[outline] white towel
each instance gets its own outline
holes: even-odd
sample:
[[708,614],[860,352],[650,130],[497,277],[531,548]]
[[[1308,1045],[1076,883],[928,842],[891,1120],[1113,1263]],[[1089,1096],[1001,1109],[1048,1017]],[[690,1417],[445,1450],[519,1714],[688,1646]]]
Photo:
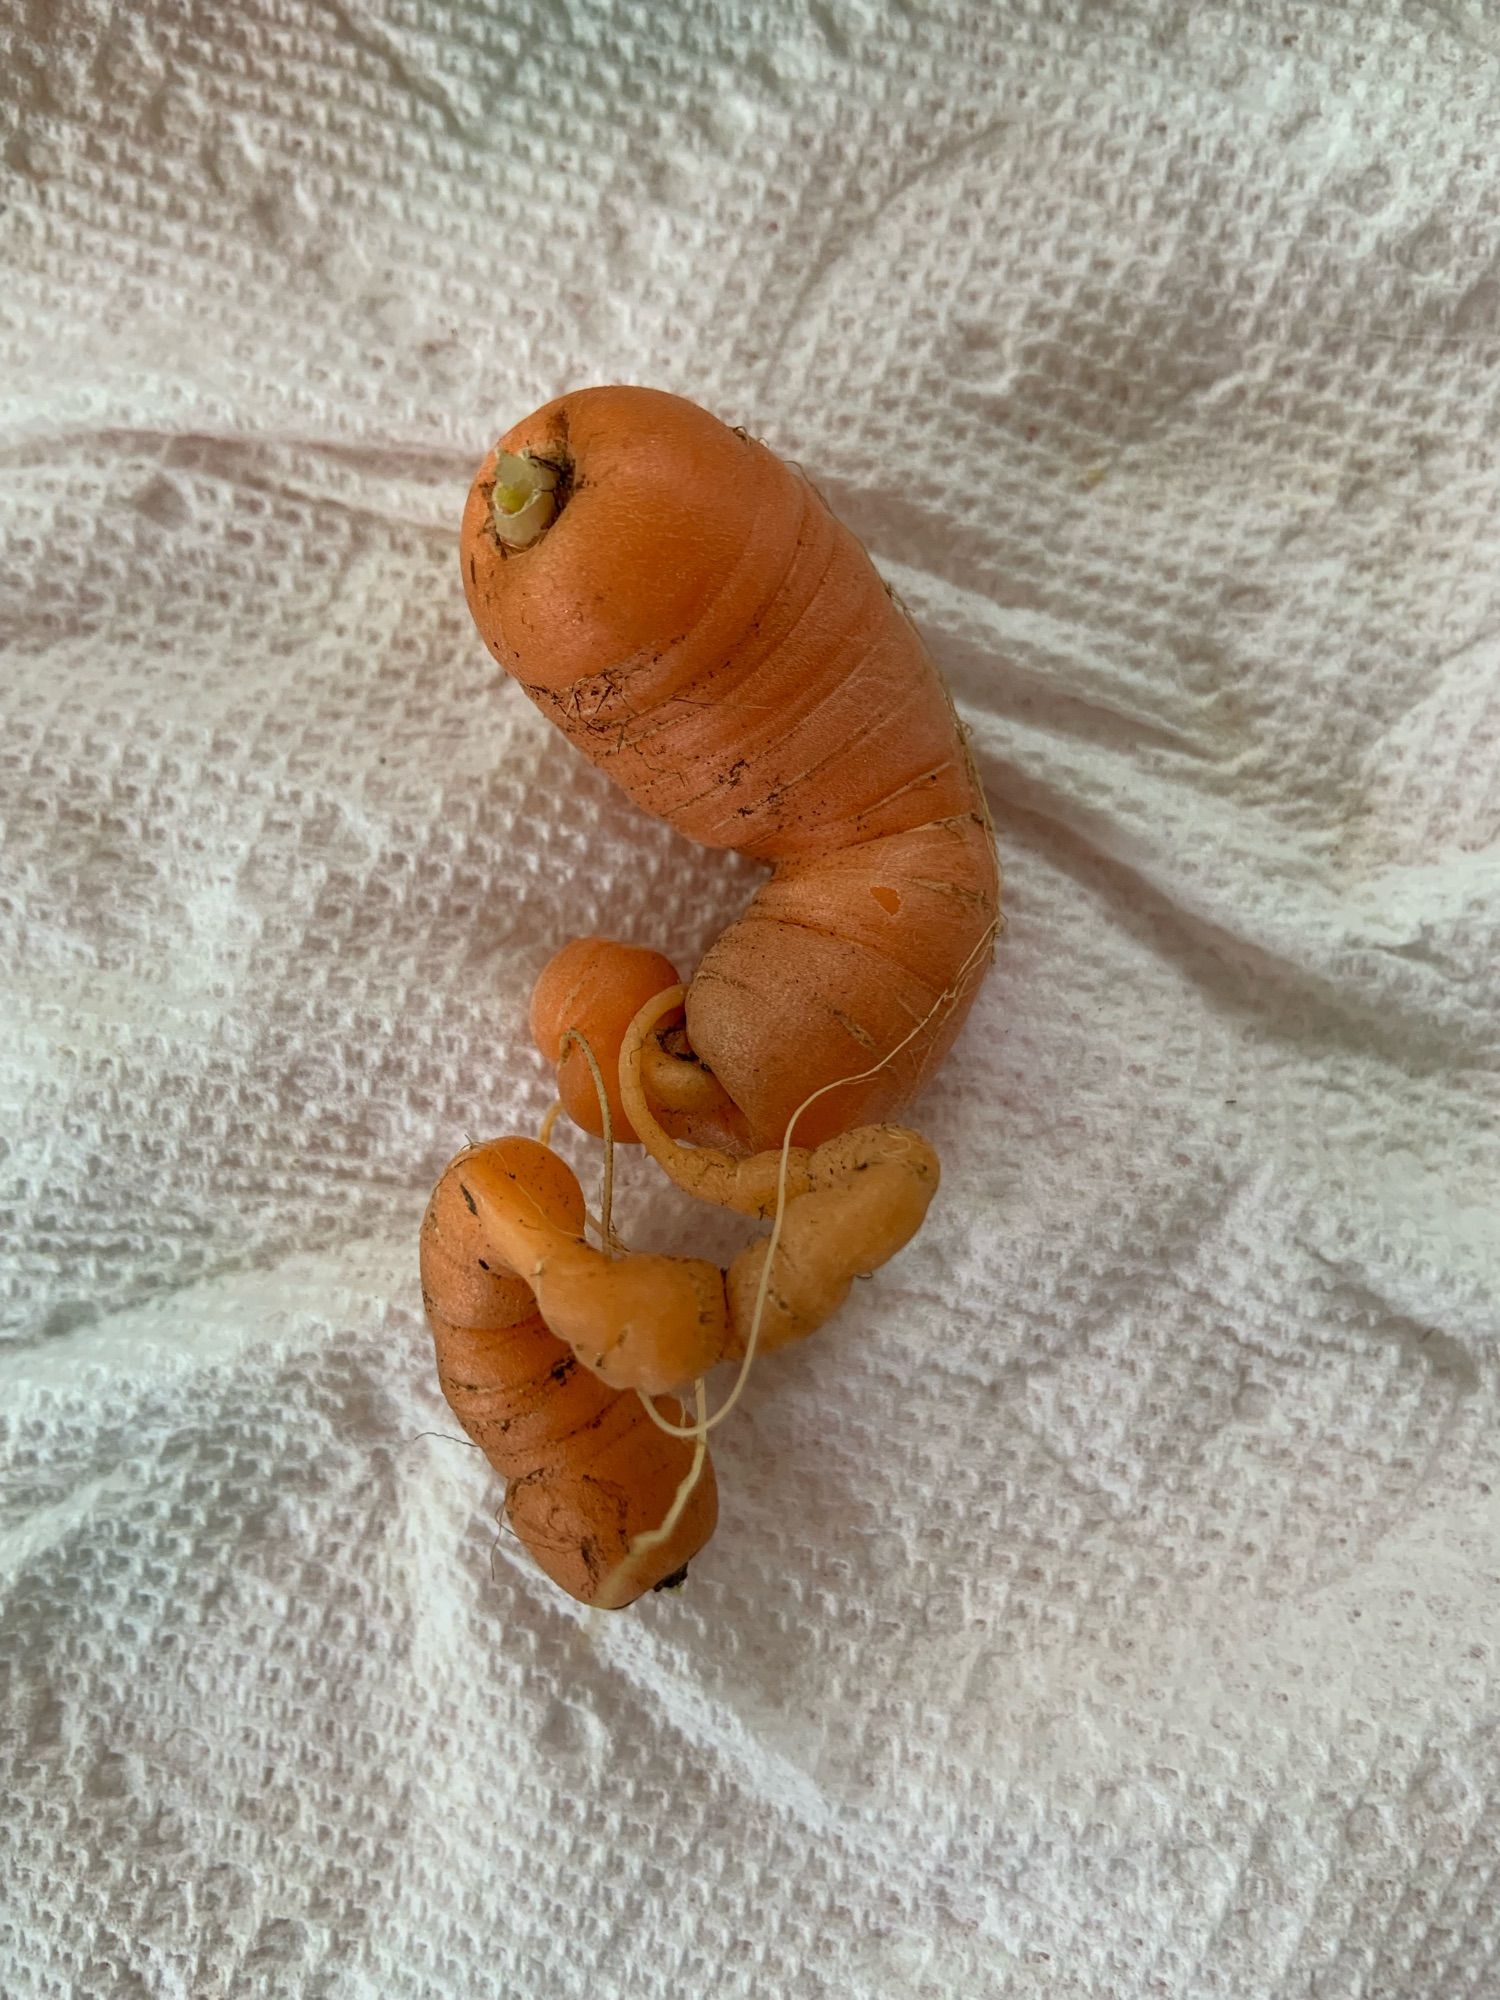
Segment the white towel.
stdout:
[[[1451,2000],[1500,1992],[1500,1427],[1496,964],[1500,893],[1500,26],[1488,5],[919,0],[518,0],[254,0],[234,8],[8,0],[0,365],[4,590],[0,1261],[4,1275],[0,1988],[22,2000],[838,1996],[838,2000]],[[531,979],[568,936],[600,928],[694,959],[757,878],[638,817],[493,670],[463,607],[454,536],[468,476],[495,434],[560,389],[611,379],[681,390],[803,464],[914,610],[973,730],[1006,865],[1009,930],[957,1054],[912,1115],[942,1151],[945,1183],[925,1233],[804,1350],[767,1360],[716,1446],[723,1519],[682,1592],[591,1623],[495,1527],[499,1485],[441,1404],[416,1290],[415,1235],[428,1186],[463,1137],[533,1129],[551,1094],[524,1028]],[[623,1169],[626,1233],[668,1249],[737,1242],[632,1164]]]

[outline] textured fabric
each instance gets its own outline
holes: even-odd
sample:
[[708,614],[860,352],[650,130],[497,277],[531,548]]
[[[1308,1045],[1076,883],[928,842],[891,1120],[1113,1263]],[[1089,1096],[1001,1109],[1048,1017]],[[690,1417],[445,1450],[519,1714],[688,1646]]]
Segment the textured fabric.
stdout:
[[[1449,2000],[1500,1993],[1500,1430],[1496,967],[1500,903],[1500,28],[1485,4],[1037,0],[990,5],[262,0],[2,1],[3,112],[0,1204],[3,1656],[0,1988],[14,1999],[665,1995]],[[415,1287],[415,1231],[430,1180],[464,1136],[534,1128],[550,1093],[523,1031],[529,982],[557,942],[597,926],[694,958],[756,878],[636,817],[495,674],[463,609],[453,535],[469,473],[496,431],[563,387],[616,378],[681,389],[803,463],[920,619],[973,731],[1007,870],[1009,933],[955,1059],[916,1113],[946,1162],[928,1230],[806,1350],[767,1363],[717,1444],[723,1522],[681,1594],[590,1622],[496,1533],[497,1486],[439,1401]],[[621,1219],[632,1240],[670,1248],[739,1241],[627,1164]]]

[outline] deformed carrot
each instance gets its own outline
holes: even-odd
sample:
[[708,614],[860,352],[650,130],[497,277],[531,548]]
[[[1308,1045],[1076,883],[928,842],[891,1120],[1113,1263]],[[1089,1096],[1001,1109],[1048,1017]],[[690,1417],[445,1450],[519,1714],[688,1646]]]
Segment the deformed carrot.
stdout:
[[[763,445],[679,398],[640,388],[602,388],[561,397],[506,434],[471,488],[461,533],[465,591],[485,644],[540,708],[637,803],[700,843],[738,850],[771,870],[746,911],[711,945],[686,988],[660,953],[602,938],[575,940],[544,968],[532,1001],[532,1027],[573,1121],[606,1140],[603,1248],[585,1240],[583,1196],[568,1168],[536,1141],[501,1140],[461,1153],[441,1178],[422,1230],[423,1283],[445,1396],[507,1483],[507,1515],[548,1573],[584,1602],[616,1605],[674,1574],[711,1534],[717,1505],[706,1435],[734,1407],[756,1354],[805,1336],[838,1309],[855,1279],[891,1258],[921,1225],[939,1176],[927,1142],[887,1121],[910,1100],[954,1042],[999,933],[999,877],[987,811],[960,724],[910,620],[808,481]],[[610,1231],[611,1139],[637,1140],[685,1191],[772,1224],[729,1265],[622,1250]],[[710,1417],[702,1376],[720,1360],[740,1361],[737,1385]],[[666,1394],[694,1382],[694,1420]]]
[[[712,1534],[718,1514],[712,1464],[704,1463],[669,1539],[638,1549],[664,1520],[694,1463],[694,1444],[664,1430],[634,1393],[620,1393],[584,1367],[542,1319],[530,1286],[498,1258],[484,1214],[498,1202],[512,1203],[550,1229],[581,1231],[585,1204],[577,1182],[564,1162],[536,1142],[518,1137],[466,1149],[447,1167],[429,1202],[419,1241],[423,1298],[435,1344],[441,1388],[456,1417],[507,1484],[505,1511],[510,1524],[545,1573],[581,1602],[616,1608],[677,1574]],[[683,1426],[681,1405],[663,1397],[654,1407],[664,1421]]]
[[[556,1066],[559,1097],[573,1122],[597,1138],[603,1136],[603,1111],[580,1043],[585,1040],[599,1055],[615,1141],[631,1144],[636,1137],[620,1103],[616,1052],[637,1010],[656,993],[677,983],[676,968],[659,953],[601,938],[580,938],[565,946],[547,964],[534,987],[530,1007],[531,1034],[545,1058]],[[564,1048],[563,1042],[570,1029],[581,1039]]]
[[[461,1190],[487,1247],[488,1262],[523,1278],[547,1327],[570,1347],[583,1366],[614,1389],[635,1389],[650,1397],[682,1386],[722,1361],[743,1356],[759,1312],[758,1343],[768,1351],[815,1331],[843,1302],[855,1277],[873,1272],[904,1246],[920,1225],[939,1182],[937,1157],[918,1135],[889,1126],[844,1133],[813,1152],[786,1209],[774,1250],[767,1238],[748,1245],[726,1271],[702,1259],[637,1252],[613,1254],[590,1245],[584,1237],[581,1200],[564,1208],[539,1196],[570,1171],[552,1154],[535,1167],[536,1142],[512,1139],[461,1157],[448,1172],[463,1171]],[[756,1304],[769,1257],[768,1304]]]
[[[737,849],[774,869],[743,915],[709,949],[687,989],[686,1042],[737,1108],[751,1149],[777,1144],[795,1107],[819,1092],[797,1136],[809,1145],[850,1126],[886,1119],[907,1103],[951,1045],[974,994],[998,925],[998,874],[986,807],[948,695],[918,636],[857,543],[805,478],[763,445],[682,399],[644,388],[580,390],[544,407],[506,435],[474,480],[462,528],[462,571],[472,613],[490,651],[575,744],[643,806],[702,844]],[[691,1117],[676,1116],[683,1136],[698,1136]]]

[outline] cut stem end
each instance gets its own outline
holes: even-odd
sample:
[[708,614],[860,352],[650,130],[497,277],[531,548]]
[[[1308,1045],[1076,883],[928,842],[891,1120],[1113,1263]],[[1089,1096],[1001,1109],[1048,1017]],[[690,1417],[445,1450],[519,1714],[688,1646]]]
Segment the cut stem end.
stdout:
[[490,511],[495,533],[503,545],[514,551],[531,546],[549,528],[557,512],[558,467],[528,455],[503,452],[496,453]]

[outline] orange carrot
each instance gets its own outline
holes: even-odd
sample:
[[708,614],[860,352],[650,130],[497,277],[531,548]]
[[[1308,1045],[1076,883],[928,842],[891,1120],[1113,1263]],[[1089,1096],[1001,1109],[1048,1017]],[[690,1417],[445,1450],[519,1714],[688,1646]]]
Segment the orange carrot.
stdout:
[[[633,1548],[663,1521],[692,1466],[693,1446],[656,1425],[638,1395],[613,1389],[581,1365],[541,1318],[531,1287],[498,1259],[482,1214],[485,1202],[520,1195],[536,1215],[562,1231],[581,1232],[585,1209],[579,1185],[562,1159],[530,1139],[507,1139],[468,1149],[451,1162],[431,1197],[419,1239],[422,1286],[444,1396],[464,1429],[507,1483],[505,1510],[509,1523],[543,1570],[571,1596],[612,1609],[673,1578],[714,1532],[718,1502],[711,1464],[706,1461],[671,1536],[640,1555]],[[669,1423],[684,1424],[680,1404],[661,1396],[654,1406]]]
[[547,963],[533,990],[529,1015],[533,1038],[546,1059],[556,1065],[559,1095],[572,1122],[596,1137],[603,1136],[603,1116],[593,1079],[580,1045],[562,1046],[568,1029],[584,1037],[598,1056],[615,1140],[631,1144],[636,1139],[620,1100],[616,1055],[630,1023],[641,1006],[657,993],[678,983],[677,971],[662,954],[602,939],[580,938],[567,945]]
[[[600,1250],[585,1241],[582,1192],[566,1163],[537,1141],[511,1138],[464,1150],[444,1172],[430,1203],[420,1239],[423,1292],[444,1394],[467,1432],[509,1483],[505,1512],[548,1575],[582,1601],[614,1608],[679,1570],[712,1533],[717,1505],[703,1434],[694,1438],[666,1392],[727,1358],[749,1363],[756,1345],[769,1351],[806,1337],[841,1306],[855,1280],[893,1257],[919,1228],[939,1181],[937,1157],[917,1135],[890,1127],[853,1129],[789,1161],[788,1198],[771,1235],[748,1244],[726,1270],[702,1259]],[[764,1213],[763,1188],[773,1156],[743,1162],[687,1148],[684,1169],[710,1198]],[[672,1171],[675,1145],[639,1100],[643,1139]]]
[[709,949],[687,991],[686,1042],[736,1106],[748,1145],[774,1146],[805,1099],[833,1084],[798,1120],[802,1143],[891,1115],[910,1100],[953,1042],[987,963],[998,924],[999,878],[986,809],[951,701],[912,624],[889,595],[862,548],[804,478],[761,444],[684,400],[653,390],[615,387],[574,392],[536,412],[502,439],[473,483],[462,526],[462,567],[469,605],[488,648],[566,735],[641,805],[705,845],[737,849],[774,869],[745,912]]
[[[583,1602],[619,1605],[679,1570],[712,1532],[717,1504],[705,1437],[735,1403],[756,1354],[806,1336],[919,1228],[938,1181],[936,1156],[919,1136],[882,1122],[913,1096],[957,1036],[999,929],[999,878],[987,812],[952,704],[911,623],[811,485],[764,446],[681,399],[644,389],[607,388],[562,397],[507,434],[476,477],[465,511],[461,548],[467,599],[487,646],[539,706],[638,803],[700,843],[743,851],[772,870],[746,911],[710,948],[685,992],[661,954],[603,939],[579,939],[559,952],[537,981],[531,1023],[570,1116],[587,1131],[641,1142],[680,1188],[773,1224],[725,1269],[698,1260],[625,1253],[610,1234],[607,1160],[603,1250],[584,1240],[582,1195],[564,1163],[532,1141],[504,1140],[462,1153],[439,1182],[422,1231],[423,1285],[445,1396],[508,1485],[507,1515],[548,1573]],[[737,1386],[710,1419],[702,1374],[723,1358],[741,1361]],[[696,1376],[696,1423],[661,1393]]]
[[[643,1003],[679,982],[675,968],[660,954],[604,938],[578,938],[563,947],[544,967],[533,990],[530,1009],[531,1034],[542,1054],[555,1065],[560,1101],[575,1125],[599,1138],[605,1132],[599,1084],[609,1108],[611,1137],[618,1142],[639,1143],[622,1101],[618,1056],[630,1023]],[[744,1148],[746,1123],[704,1065],[696,1059],[680,1025],[668,1023],[641,1054],[646,1086],[654,1110],[671,1134]],[[587,1055],[600,1066],[597,1085]]]

